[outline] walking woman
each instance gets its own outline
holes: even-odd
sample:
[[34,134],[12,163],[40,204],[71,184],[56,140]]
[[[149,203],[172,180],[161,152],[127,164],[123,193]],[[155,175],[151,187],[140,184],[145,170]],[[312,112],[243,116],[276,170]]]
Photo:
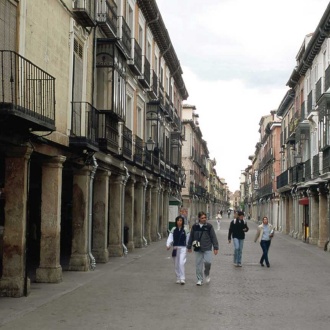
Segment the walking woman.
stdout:
[[184,228],[184,217],[180,215],[175,218],[175,227],[173,227],[169,234],[166,245],[168,251],[171,247],[172,244],[173,246],[172,256],[173,258],[176,276],[176,283],[183,285],[185,284],[185,274],[186,252],[187,254],[186,244],[189,238],[189,234]]
[[263,268],[264,266],[264,260],[267,266],[269,269],[270,265],[268,257],[268,253],[270,246],[272,237],[274,236],[274,230],[272,225],[268,223],[268,219],[265,215],[262,220],[262,224],[258,226],[257,231],[255,238],[255,242],[258,240],[262,249],[263,253],[260,260],[260,264]]

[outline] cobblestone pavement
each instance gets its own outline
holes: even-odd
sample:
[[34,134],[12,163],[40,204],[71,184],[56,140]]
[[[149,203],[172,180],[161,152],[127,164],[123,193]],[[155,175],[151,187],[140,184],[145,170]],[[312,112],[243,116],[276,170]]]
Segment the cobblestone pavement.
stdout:
[[[211,282],[200,287],[196,286],[193,253],[188,255],[186,267],[186,285],[175,284],[174,268],[170,255],[170,251],[166,251],[164,239],[142,249],[137,249],[126,257],[112,259],[106,264],[97,264],[96,271],[86,272],[63,272],[64,282],[57,284],[32,284],[31,295],[23,298],[0,298],[0,330],[13,329],[17,330],[56,329],[138,330],[197,329],[293,329],[301,330],[314,329],[328,329],[330,322],[330,254],[316,247],[302,242],[277,232],[271,246],[269,255],[271,268],[261,267],[258,262],[261,255],[261,249],[258,243],[253,242],[257,225],[251,221],[247,221],[250,228],[244,244],[242,269],[233,266],[233,246],[227,243],[228,219],[222,219],[221,230],[217,232],[220,245],[220,252],[218,256],[214,256],[211,271]],[[210,221],[216,227],[215,221]]]

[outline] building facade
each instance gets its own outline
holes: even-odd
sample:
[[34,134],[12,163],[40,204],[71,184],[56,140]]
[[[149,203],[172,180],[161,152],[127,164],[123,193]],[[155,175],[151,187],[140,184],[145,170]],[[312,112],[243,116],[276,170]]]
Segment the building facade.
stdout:
[[0,0],[0,192],[1,264],[0,295],[18,297],[28,293],[31,281],[54,283],[62,281],[62,270],[83,271],[94,269],[98,262],[107,262],[111,256],[122,256],[132,249],[146,246],[167,234],[169,201],[173,197],[180,200],[184,174],[181,164],[182,132],[182,103],[188,96],[182,76],[181,67],[155,0],[148,1],[136,0],[57,0],[51,1],[33,0]]

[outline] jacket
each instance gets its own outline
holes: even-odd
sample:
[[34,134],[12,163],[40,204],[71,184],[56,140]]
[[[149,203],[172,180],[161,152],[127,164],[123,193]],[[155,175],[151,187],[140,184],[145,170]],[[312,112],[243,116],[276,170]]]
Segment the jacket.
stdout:
[[[263,234],[263,224],[262,224],[257,227],[257,231],[254,241],[255,243],[258,239],[258,242],[260,242]],[[273,230],[273,226],[272,225],[268,223],[269,228],[270,232]],[[270,239],[272,238],[271,236]]]
[[[245,239],[245,232],[247,232],[249,229],[245,220],[241,220],[238,218],[231,221],[228,233],[228,240],[231,240],[232,236],[234,238],[241,239]],[[244,233],[243,229],[247,229]]]
[[201,227],[199,223],[198,224],[194,224],[191,229],[188,242],[187,247],[190,250],[192,247],[192,242],[196,240],[200,241],[201,252],[210,251],[212,250],[212,245],[214,250],[219,250],[219,246],[215,231],[214,230],[213,226],[209,223],[207,223]]
[[177,227],[173,227],[170,232],[168,237],[167,240],[166,246],[168,247],[172,245],[173,243],[173,246],[177,246],[186,247],[186,243],[189,238],[189,233],[184,229],[183,229],[180,231]]

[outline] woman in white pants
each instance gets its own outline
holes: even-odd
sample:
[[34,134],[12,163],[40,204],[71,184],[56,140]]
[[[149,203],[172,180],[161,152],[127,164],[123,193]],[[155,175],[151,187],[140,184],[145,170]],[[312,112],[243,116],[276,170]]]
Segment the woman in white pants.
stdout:
[[187,251],[186,246],[189,236],[188,232],[184,228],[184,219],[181,215],[175,218],[175,227],[173,227],[169,234],[166,245],[168,251],[173,244],[173,250],[172,255],[174,263],[175,270],[176,276],[176,283],[183,285],[185,284],[185,273],[186,253]]

